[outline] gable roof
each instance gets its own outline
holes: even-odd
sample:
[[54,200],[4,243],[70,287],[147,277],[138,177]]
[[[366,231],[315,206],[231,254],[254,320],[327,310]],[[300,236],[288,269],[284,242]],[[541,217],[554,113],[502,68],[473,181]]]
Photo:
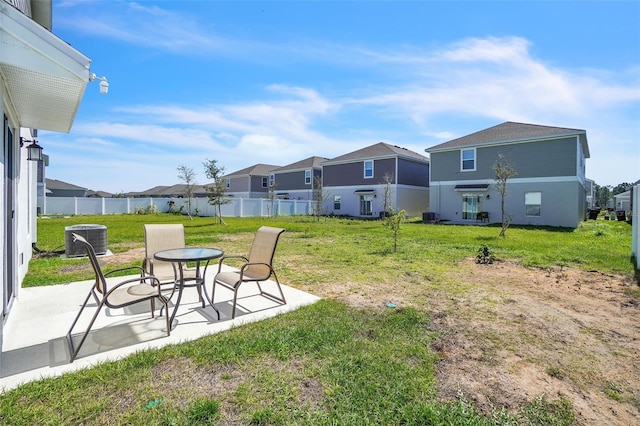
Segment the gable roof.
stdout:
[[378,143],[334,158],[325,162],[324,165],[331,164],[349,162],[356,160],[390,158],[401,157],[426,162],[430,161],[427,157],[410,150],[397,146],[388,144],[383,142]]
[[92,197],[107,198],[111,198],[115,195],[111,193],[106,191],[102,191],[98,190],[99,191],[92,190],[88,190],[86,194],[86,197]]
[[548,126],[513,122],[506,122],[501,124],[428,148],[425,151],[430,153],[442,150],[448,150],[457,148],[517,142],[529,141],[554,137],[579,136],[585,157],[589,159],[589,151],[586,136],[586,131],[582,129],[578,129]]
[[261,176],[267,176],[271,172],[276,169],[280,167],[276,165],[260,164],[261,163],[233,172],[222,177],[226,178],[244,176],[250,175]]
[[51,189],[56,190],[82,190],[86,191],[87,188],[82,187],[69,183],[54,179],[45,178],[45,183],[47,188],[51,190]]
[[314,168],[320,168],[321,164],[330,159],[322,157],[313,156],[302,160],[301,160],[279,168],[273,171],[276,173],[285,171],[289,171],[305,169]]

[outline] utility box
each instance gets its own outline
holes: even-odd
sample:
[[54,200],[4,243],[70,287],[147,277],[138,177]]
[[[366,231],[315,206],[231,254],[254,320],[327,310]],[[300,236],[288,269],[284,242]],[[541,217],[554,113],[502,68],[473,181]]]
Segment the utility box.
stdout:
[[423,212],[422,217],[423,223],[435,223],[437,219],[437,214],[434,212]]
[[65,227],[65,255],[68,257],[82,257],[86,255],[86,250],[82,245],[74,243],[72,234],[77,234],[85,238],[93,247],[96,254],[99,255],[107,253],[107,229],[105,225],[87,224],[82,224]]

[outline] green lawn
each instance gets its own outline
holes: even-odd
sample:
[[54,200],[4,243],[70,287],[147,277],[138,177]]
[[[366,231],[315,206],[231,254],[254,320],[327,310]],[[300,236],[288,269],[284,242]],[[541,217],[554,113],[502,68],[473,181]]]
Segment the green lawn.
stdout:
[[[345,425],[390,424],[415,425],[572,424],[574,417],[572,403],[557,395],[540,395],[517,407],[496,407],[491,416],[481,416],[463,394],[456,402],[438,403],[434,370],[439,355],[429,345],[438,336],[430,329],[429,311],[411,307],[362,309],[328,298],[319,303],[270,319],[183,344],[139,353],[126,359],[60,377],[38,381],[8,392],[0,399],[0,423],[13,425],[32,424],[166,424]],[[468,258],[474,258],[479,248],[486,245],[498,260],[513,259],[529,267],[549,268],[563,265],[632,277],[635,271],[630,261],[630,225],[612,221],[585,222],[576,230],[566,229],[511,227],[506,238],[498,238],[500,227],[435,225],[412,221],[401,226],[397,252],[393,253],[393,234],[378,221],[300,217],[226,219],[227,226],[213,224],[212,218],[188,218],[174,215],[122,215],[39,219],[38,224],[38,248],[50,251],[64,249],[64,226],[95,223],[108,226],[108,248],[116,253],[143,246],[143,223],[184,223],[188,245],[220,247],[228,253],[245,253],[254,232],[261,224],[286,228],[274,260],[281,282],[321,295],[329,284],[348,282],[355,287],[403,282],[446,291],[461,291],[459,287],[448,290],[445,274]],[[66,260],[47,256],[32,260],[25,286],[50,285],[88,278],[89,271],[69,266],[86,264],[86,260]]]

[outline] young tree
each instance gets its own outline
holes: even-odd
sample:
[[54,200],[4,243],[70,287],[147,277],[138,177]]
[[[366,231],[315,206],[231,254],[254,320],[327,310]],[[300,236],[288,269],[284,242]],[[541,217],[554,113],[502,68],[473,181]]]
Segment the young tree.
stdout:
[[313,214],[316,218],[317,221],[319,221],[322,215],[322,211],[324,204],[328,199],[329,195],[324,189],[321,177],[317,176],[313,176],[313,188],[312,192],[313,202]]
[[275,211],[275,207],[277,198],[276,189],[277,185],[275,180],[275,176],[272,180],[272,176],[270,175],[267,182],[268,187],[267,192],[268,205],[267,208],[268,212],[268,216],[271,217],[277,216],[277,213]]
[[517,173],[510,164],[508,158],[502,154],[498,154],[498,159],[494,164],[493,169],[495,173],[495,186],[497,191],[500,196],[501,208],[501,230],[499,236],[504,237],[506,236],[506,231],[510,224],[513,218],[513,214],[508,214],[505,210],[505,201],[507,194],[507,180],[517,175]]
[[223,179],[224,167],[219,167],[217,164],[217,160],[211,160],[207,159],[203,164],[205,168],[205,174],[207,178],[212,180],[212,182],[204,187],[208,198],[208,203],[214,207],[219,224],[225,224],[221,214],[221,205],[228,204],[231,200],[226,195],[226,185]]
[[394,174],[389,172],[384,174],[383,179],[383,214],[386,215],[389,211],[389,209],[392,205],[391,200],[392,202],[392,185],[394,182]]
[[392,206],[390,206],[387,213],[384,218],[383,225],[387,228],[392,231],[393,235],[394,243],[393,250],[394,254],[397,250],[397,244],[398,236],[400,229],[401,225],[406,219],[405,215],[406,213],[404,209],[402,209],[396,212]]
[[184,165],[180,165],[177,169],[179,173],[178,177],[185,185],[184,195],[187,200],[187,214],[190,220],[193,220],[191,213],[191,203],[195,188],[195,177],[196,175],[192,168],[190,168]]

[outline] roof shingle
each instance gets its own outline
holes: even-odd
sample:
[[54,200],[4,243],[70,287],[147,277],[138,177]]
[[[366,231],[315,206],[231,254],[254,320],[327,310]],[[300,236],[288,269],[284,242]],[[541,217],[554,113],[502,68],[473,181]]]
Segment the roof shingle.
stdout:
[[365,159],[400,157],[411,158],[417,160],[428,162],[429,161],[428,157],[398,146],[388,144],[380,141],[379,143],[348,153],[325,162],[327,164],[345,162],[354,160]]
[[565,128],[513,122],[506,122],[501,124],[425,149],[427,152],[479,145],[531,140],[544,138],[576,135],[580,135],[586,157],[589,157],[588,147],[586,141],[586,131],[581,129]]

